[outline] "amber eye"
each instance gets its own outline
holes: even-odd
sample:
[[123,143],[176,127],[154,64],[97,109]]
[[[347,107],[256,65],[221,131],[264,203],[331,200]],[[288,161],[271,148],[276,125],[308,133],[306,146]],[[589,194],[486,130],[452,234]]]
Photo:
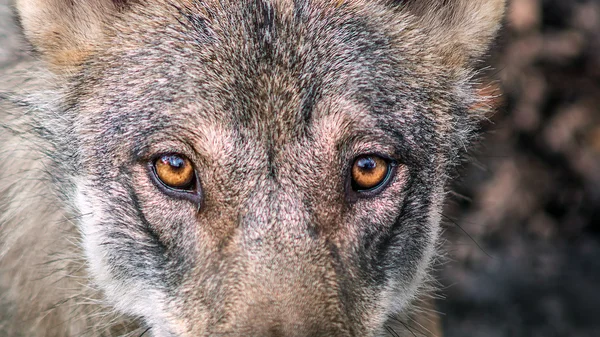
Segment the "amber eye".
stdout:
[[194,188],[195,176],[195,172],[192,164],[187,158],[181,155],[173,154],[165,155],[158,158],[154,163],[154,168],[157,178],[165,185],[171,188],[179,190],[191,190]]
[[388,179],[391,165],[389,161],[376,155],[365,155],[357,158],[354,162],[351,173],[352,177],[352,186],[353,190],[360,192],[372,190],[382,185]]

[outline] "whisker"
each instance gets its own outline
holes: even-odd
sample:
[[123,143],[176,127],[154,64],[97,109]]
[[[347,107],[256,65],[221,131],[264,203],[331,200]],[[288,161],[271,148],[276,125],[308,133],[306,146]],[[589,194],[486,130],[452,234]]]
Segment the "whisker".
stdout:
[[447,220],[449,221],[459,228],[469,239],[473,241],[474,244],[486,255],[492,259],[496,259],[486,251],[470,234],[454,220],[448,216],[442,213],[441,215]]
[[138,336],[139,337],[141,337],[147,333],[151,328],[150,326],[149,328],[148,328],[142,332],[143,333]]
[[391,335],[394,337],[400,337],[400,336],[397,332],[396,333],[394,329],[389,326],[385,326],[385,328],[390,334]]

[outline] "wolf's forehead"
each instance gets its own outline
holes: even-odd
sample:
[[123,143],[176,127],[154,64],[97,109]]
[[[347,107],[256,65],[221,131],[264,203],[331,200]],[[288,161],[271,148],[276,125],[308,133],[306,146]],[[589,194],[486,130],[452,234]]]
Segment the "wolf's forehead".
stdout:
[[[114,38],[95,62],[92,85],[81,89],[91,92],[89,110],[99,106],[106,112],[101,118],[110,119],[113,125],[128,115],[147,122],[150,128],[173,125],[186,130],[197,130],[204,125],[221,125],[226,129],[249,130],[248,135],[259,135],[273,145],[302,138],[318,128],[330,130],[335,135],[335,130],[358,126],[373,127],[378,119],[390,113],[399,102],[396,87],[401,77],[397,72],[403,68],[392,64],[394,51],[389,38],[381,26],[353,10],[337,6],[336,1],[276,1],[256,0],[252,1],[230,1],[226,7],[210,2],[191,1],[185,6],[151,9],[139,15],[152,16],[153,20],[136,21],[136,25],[115,25]],[[124,18],[127,23],[136,18]],[[324,118],[335,123],[319,121]],[[122,124],[124,130],[132,127]]]
[[[389,42],[383,34],[369,24],[369,20],[353,12],[352,15],[339,6],[343,1],[328,1],[255,0],[234,2],[224,7],[210,2],[195,2],[190,6],[183,6],[171,14],[175,18],[166,29],[154,27],[150,31],[146,47],[136,55],[139,64],[153,71],[146,70],[149,76],[177,77],[177,81],[187,86],[185,91],[207,105],[218,115],[213,117],[230,120],[241,125],[260,125],[274,131],[299,127],[312,119],[315,107],[323,97],[352,97],[356,99],[368,92],[380,92],[376,86],[390,81],[382,80],[387,74],[378,67],[390,61],[385,57]],[[181,74],[173,75],[174,69],[182,69]],[[168,62],[162,62],[168,56]]]

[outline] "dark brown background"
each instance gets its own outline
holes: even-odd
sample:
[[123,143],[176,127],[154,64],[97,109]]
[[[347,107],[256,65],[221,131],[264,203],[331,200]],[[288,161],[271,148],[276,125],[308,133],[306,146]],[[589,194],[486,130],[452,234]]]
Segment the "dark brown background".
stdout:
[[496,100],[498,110],[483,127],[485,133],[474,164],[467,165],[461,173],[463,180],[456,183],[447,210],[447,249],[450,262],[441,267],[442,293],[446,298],[439,301],[447,337],[484,336],[600,336],[600,1],[568,0],[511,0],[505,26],[489,62],[494,69],[488,72],[504,95]]

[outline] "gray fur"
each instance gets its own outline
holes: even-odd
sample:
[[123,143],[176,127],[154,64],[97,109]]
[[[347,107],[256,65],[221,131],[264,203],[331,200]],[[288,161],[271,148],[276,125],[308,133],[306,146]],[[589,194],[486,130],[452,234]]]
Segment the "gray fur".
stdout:
[[[427,272],[436,254],[441,209],[447,181],[475,135],[476,122],[487,111],[473,81],[473,62],[480,57],[497,28],[505,1],[377,1],[290,0],[198,1],[114,1],[17,0],[25,34],[35,49],[37,59],[22,57],[2,74],[0,110],[0,145],[4,160],[0,161],[0,308],[0,328],[8,336],[114,336],[146,333],[155,337],[184,336],[390,336],[418,331],[423,314],[408,315],[427,295]],[[182,152],[195,164],[204,196],[200,204],[168,197],[153,182],[147,165],[156,153]],[[347,192],[347,176],[352,159],[363,153],[380,153],[399,163],[390,186],[372,198],[362,198]]]

